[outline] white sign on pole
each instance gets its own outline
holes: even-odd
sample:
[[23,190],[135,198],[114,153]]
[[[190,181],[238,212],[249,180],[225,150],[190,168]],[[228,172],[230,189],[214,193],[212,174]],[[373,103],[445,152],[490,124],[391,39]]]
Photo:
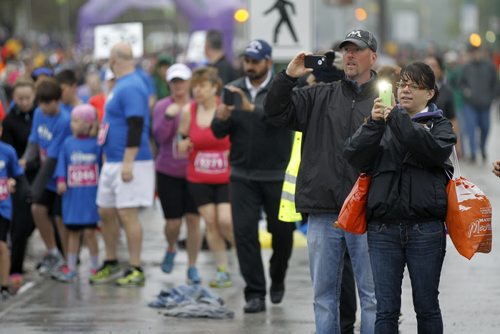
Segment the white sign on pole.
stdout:
[[393,36],[396,41],[400,42],[411,43],[419,40],[419,18],[418,14],[412,11],[406,10],[399,10],[393,17],[393,27],[396,27],[393,31],[394,36]]
[[301,0],[250,0],[249,5],[250,19],[249,17],[250,34],[250,39],[262,39],[269,43],[273,49],[273,60],[279,60],[290,61],[299,51],[308,51],[313,52],[313,24],[312,20],[313,10],[313,1]]
[[109,58],[110,52],[114,45],[119,42],[128,42],[132,47],[133,55],[135,58],[142,57],[143,53],[143,27],[142,23],[125,23],[121,24],[99,25],[94,28],[94,57],[97,59],[104,59]]
[[206,62],[205,49],[206,31],[194,31],[191,35],[189,41],[186,54],[186,62],[201,63]]

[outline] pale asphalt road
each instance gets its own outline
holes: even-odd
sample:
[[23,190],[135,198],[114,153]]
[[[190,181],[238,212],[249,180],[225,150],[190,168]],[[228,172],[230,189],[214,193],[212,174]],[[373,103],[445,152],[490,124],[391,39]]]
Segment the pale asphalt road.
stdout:
[[[141,215],[145,232],[144,239],[144,258],[147,281],[145,288],[118,288],[111,286],[92,287],[87,282],[86,270],[88,263],[87,251],[83,249],[80,281],[74,284],[63,284],[48,280],[43,280],[31,275],[34,280],[23,293],[0,305],[0,333],[204,333],[314,333],[314,319],[306,248],[295,248],[286,283],[287,290],[282,305],[271,305],[268,299],[266,312],[248,316],[242,313],[243,299],[242,292],[243,284],[234,253],[230,256],[232,260],[231,270],[234,280],[234,287],[217,291],[235,313],[235,319],[229,320],[181,319],[166,317],[159,312],[146,306],[162,288],[169,288],[185,283],[186,257],[184,251],[178,255],[174,273],[170,275],[163,274],[158,267],[165,244],[162,233],[162,220],[159,207],[143,211]],[[473,165],[462,163],[463,174],[475,182],[489,197],[493,206],[493,251],[489,254],[478,254],[470,261],[460,256],[448,238],[447,253],[441,278],[440,297],[446,333],[462,334],[500,334],[500,249],[497,245],[499,214],[496,208],[500,208],[500,180],[492,175],[490,164]],[[416,333],[416,324],[409,280],[405,276],[402,305],[403,321],[400,328],[403,334]],[[495,114],[492,124],[492,131],[489,143],[490,160],[500,157],[498,146],[500,135],[500,123]],[[202,277],[206,285],[213,272],[213,262],[209,253],[203,252],[199,260]],[[31,257],[41,255],[43,251],[39,237],[35,234],[30,249]],[[28,269],[33,271],[33,261],[28,261]],[[269,259],[269,252],[265,249],[264,258]]]

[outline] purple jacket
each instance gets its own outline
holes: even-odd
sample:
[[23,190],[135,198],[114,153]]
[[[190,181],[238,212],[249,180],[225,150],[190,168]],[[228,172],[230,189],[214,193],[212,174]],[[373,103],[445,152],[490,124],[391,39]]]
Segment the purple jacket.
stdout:
[[179,113],[172,119],[167,119],[165,116],[165,111],[167,107],[171,105],[173,101],[171,97],[166,97],[166,98],[159,100],[155,105],[153,113],[153,135],[158,146],[158,154],[155,162],[156,170],[159,172],[170,176],[182,178],[186,177],[187,156],[183,157],[178,157],[175,141],[181,113]]

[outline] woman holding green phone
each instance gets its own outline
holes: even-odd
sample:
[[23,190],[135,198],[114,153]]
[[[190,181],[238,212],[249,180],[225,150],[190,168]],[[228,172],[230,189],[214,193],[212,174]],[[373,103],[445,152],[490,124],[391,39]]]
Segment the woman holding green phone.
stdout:
[[442,111],[435,106],[438,93],[434,75],[430,67],[422,62],[415,62],[402,69],[397,93],[399,105],[392,96],[389,107],[378,97],[375,101],[371,116],[346,143],[344,155],[350,164],[362,171],[373,175],[368,196],[366,216],[368,224],[367,235],[371,264],[374,278],[377,309],[375,333],[398,333],[398,321],[401,303],[401,290],[404,268],[408,267],[412,286],[414,307],[417,317],[418,333],[443,333],[443,324],[438,298],[440,276],[446,248],[446,239],[444,223],[447,207],[446,187],[453,168],[448,161],[456,140],[450,121],[442,116]]

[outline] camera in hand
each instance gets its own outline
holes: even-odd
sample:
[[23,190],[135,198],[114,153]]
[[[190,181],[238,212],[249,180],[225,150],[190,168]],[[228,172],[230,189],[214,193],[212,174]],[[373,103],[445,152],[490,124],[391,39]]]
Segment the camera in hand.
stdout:
[[306,55],[304,59],[304,65],[306,68],[319,69],[327,68],[328,66],[326,56],[322,55]]
[[235,104],[235,93],[230,90],[226,87],[224,87],[222,97],[222,101],[225,105],[232,106]]

